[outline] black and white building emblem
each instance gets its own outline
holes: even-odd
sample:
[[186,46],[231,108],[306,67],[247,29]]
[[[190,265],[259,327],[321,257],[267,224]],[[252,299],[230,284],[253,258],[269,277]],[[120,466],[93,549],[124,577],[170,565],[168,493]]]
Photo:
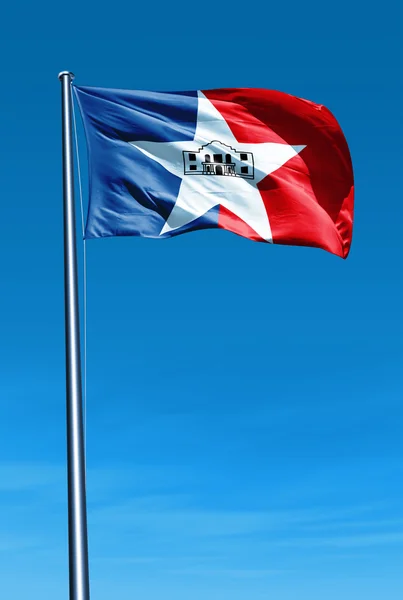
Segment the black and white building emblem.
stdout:
[[203,146],[197,151],[183,151],[184,171],[184,175],[203,175],[212,176],[217,175],[221,176],[240,177],[246,179],[254,179],[254,162],[252,153],[239,151],[232,147],[215,140]]

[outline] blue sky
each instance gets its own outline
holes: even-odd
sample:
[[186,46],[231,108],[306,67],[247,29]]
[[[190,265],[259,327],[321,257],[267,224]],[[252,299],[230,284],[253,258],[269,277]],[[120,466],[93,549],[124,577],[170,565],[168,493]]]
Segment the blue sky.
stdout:
[[162,242],[133,238],[88,241],[88,490],[92,596],[95,600],[208,600],[396,600],[403,593],[402,416],[401,146],[398,5],[388,0],[375,8],[363,2],[273,4],[260,0],[225,7],[193,3],[70,2],[67,8],[49,2],[8,4],[0,22],[2,58],[1,105],[1,207],[0,231],[2,290],[0,297],[0,597],[67,600],[63,284],[59,70],[72,69],[80,85],[163,90],[194,89],[235,86],[279,89],[327,105],[340,121],[351,149],[356,179],[356,217],[352,251],[346,262],[320,250],[265,246],[219,231],[201,231]]

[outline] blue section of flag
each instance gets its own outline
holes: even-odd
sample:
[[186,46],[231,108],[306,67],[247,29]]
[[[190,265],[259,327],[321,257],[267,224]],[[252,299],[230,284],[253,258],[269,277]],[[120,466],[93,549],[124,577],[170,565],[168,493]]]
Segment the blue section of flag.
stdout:
[[[85,238],[130,235],[149,237],[158,237],[176,201],[181,181],[158,163],[147,157],[128,142],[142,141],[167,142],[193,140],[196,128],[198,99],[197,92],[164,92],[132,91],[73,86],[81,110],[88,144],[90,176],[90,198]],[[217,225],[217,208],[191,224],[191,229]],[[184,228],[173,233],[184,233]]]

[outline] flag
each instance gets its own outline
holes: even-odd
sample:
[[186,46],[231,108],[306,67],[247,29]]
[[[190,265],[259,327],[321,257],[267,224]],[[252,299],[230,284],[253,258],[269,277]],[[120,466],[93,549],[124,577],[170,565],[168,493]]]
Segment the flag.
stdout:
[[270,243],[319,247],[345,258],[351,246],[353,211],[353,172],[348,146],[340,126],[330,111],[321,105],[277,91],[245,88],[179,92],[132,91],[74,86],[84,123],[89,153],[90,195],[85,237],[134,236],[165,238],[198,229],[221,228],[251,239]]

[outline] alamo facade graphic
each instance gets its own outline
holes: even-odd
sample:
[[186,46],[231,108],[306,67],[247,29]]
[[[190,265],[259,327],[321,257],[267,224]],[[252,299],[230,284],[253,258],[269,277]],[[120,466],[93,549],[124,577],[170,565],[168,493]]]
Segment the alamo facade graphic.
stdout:
[[239,151],[218,141],[213,141],[203,146],[196,152],[183,151],[184,169],[184,174],[187,175],[226,176],[239,177],[247,179],[254,179],[254,165],[252,153]]

